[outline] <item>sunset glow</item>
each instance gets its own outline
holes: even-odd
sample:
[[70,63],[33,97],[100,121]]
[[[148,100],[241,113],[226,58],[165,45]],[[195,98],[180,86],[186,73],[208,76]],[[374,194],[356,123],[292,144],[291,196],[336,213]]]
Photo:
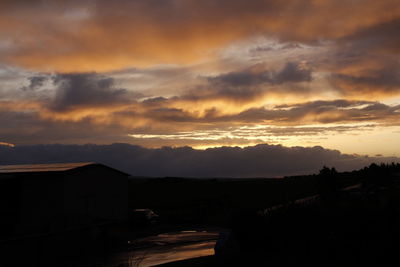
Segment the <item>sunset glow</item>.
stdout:
[[177,0],[159,1],[57,1],[1,1],[0,9],[0,145],[21,145],[47,143],[76,144],[107,144],[121,142],[152,148],[167,146],[189,146],[202,149],[220,146],[238,146],[243,147],[264,143],[288,146],[321,146],[350,154],[368,155],[399,156],[400,134],[400,6],[397,0],[382,0],[342,1],[328,0],[268,1],[260,0],[208,1]]

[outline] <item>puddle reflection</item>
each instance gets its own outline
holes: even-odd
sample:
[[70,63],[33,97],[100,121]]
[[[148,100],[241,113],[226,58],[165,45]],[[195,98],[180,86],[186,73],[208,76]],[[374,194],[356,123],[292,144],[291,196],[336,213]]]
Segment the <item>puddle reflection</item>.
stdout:
[[124,261],[128,266],[139,266],[141,267],[158,265],[166,263],[206,256],[214,255],[214,247],[218,236],[218,232],[196,231],[189,230],[191,231],[185,231],[170,233],[165,233],[133,241],[131,241],[132,247],[132,251],[123,255]]

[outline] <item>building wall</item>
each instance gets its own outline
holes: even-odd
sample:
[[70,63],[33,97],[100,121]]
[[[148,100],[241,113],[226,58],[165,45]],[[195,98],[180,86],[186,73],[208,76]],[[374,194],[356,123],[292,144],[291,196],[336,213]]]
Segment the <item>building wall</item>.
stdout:
[[128,199],[127,176],[106,167],[94,165],[82,168],[80,170],[69,173],[64,176],[64,205],[66,224],[68,226],[103,222],[108,221],[121,221],[127,219],[128,209]]
[[34,233],[50,232],[60,230],[64,227],[63,222],[63,201],[61,192],[63,186],[61,177],[58,174],[44,173],[43,174],[25,175],[20,178],[19,211],[18,222],[16,226],[16,229],[19,234]]
[[10,175],[6,176],[0,176],[0,218],[1,216],[0,225],[0,240],[5,239],[8,237],[13,235],[15,231],[15,227],[19,219],[20,201],[19,194],[20,196],[20,190],[19,181],[15,179]]
[[[104,263],[108,262],[106,255],[110,252],[108,231],[112,225],[93,225],[102,222],[115,222],[127,219],[128,211],[128,177],[122,173],[100,165],[94,165],[63,172],[51,172],[16,174],[11,174],[0,176],[0,201],[0,212],[3,212],[2,221],[3,230],[0,234],[0,251],[5,255],[0,258],[0,266],[73,266],[87,266],[79,263],[92,263],[97,266],[100,261]],[[7,217],[7,222],[3,219]]]
[[0,205],[3,218],[8,217],[2,224],[1,236],[10,235],[20,235],[63,231],[64,229],[91,225],[106,222],[119,222],[127,219],[128,213],[128,184],[127,175],[101,165],[90,165],[69,171],[61,172],[50,172],[17,174],[6,182],[3,178],[2,184],[2,188],[3,194],[7,201]]

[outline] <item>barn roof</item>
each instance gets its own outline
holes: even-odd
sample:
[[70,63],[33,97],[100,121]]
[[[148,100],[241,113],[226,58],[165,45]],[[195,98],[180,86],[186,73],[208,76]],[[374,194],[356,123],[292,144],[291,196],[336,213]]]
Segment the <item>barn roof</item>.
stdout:
[[14,165],[0,165],[0,173],[13,173],[34,172],[55,172],[72,170],[77,168],[86,166],[90,165],[94,165],[97,163],[91,162],[80,162],[78,163],[60,163],[40,164],[36,164]]

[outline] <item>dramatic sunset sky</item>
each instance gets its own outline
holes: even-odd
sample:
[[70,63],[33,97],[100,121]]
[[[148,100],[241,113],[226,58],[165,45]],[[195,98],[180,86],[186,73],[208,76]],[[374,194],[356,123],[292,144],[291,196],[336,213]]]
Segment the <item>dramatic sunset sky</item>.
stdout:
[[224,146],[253,146],[257,144],[310,147],[319,146],[349,154],[376,156],[400,156],[400,0],[230,0],[81,0],[77,1],[51,0],[0,0],[0,142],[5,145],[66,144],[100,144],[127,143],[149,148],[190,146],[197,149]]

